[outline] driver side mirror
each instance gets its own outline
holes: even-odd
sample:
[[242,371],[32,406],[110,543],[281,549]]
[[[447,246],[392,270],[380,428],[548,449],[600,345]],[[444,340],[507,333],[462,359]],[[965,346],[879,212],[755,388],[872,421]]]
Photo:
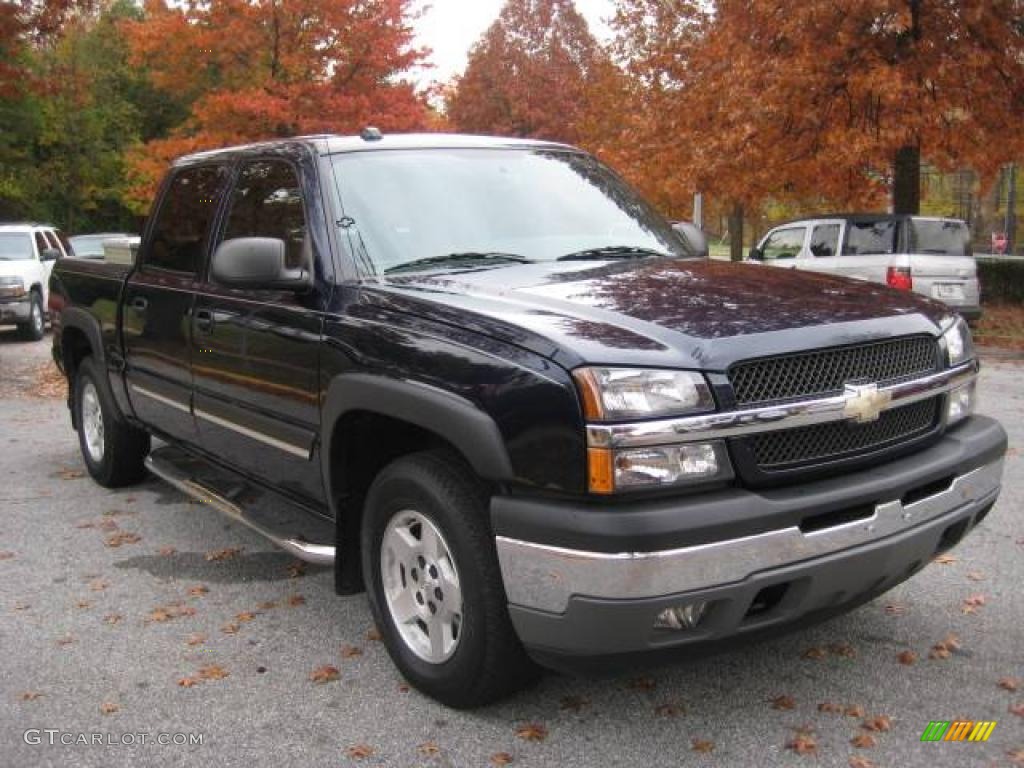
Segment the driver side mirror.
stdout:
[[222,285],[243,288],[303,291],[313,286],[312,274],[306,268],[289,269],[286,265],[286,245],[283,239],[262,237],[242,237],[223,241],[213,255],[211,266],[212,278]]
[[752,246],[749,251],[748,258],[755,261],[764,261],[764,255],[762,251],[756,246]]
[[43,262],[52,262],[58,260],[62,255],[59,249],[51,247],[43,249],[40,253],[40,260]]
[[680,221],[672,224],[672,228],[681,239],[691,247],[697,257],[705,259],[709,259],[709,246],[707,238],[703,232],[693,223],[686,221]]

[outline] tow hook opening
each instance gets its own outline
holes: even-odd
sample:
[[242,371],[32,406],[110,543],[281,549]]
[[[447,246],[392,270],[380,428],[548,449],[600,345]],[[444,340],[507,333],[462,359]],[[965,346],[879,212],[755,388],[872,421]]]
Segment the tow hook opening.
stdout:
[[778,606],[788,591],[790,584],[785,582],[762,588],[755,596],[747,610],[744,616],[744,621],[759,616],[769,613]]

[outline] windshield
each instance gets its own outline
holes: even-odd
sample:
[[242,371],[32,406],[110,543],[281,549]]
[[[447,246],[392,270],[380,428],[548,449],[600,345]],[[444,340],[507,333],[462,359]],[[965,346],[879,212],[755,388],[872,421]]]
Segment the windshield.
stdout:
[[915,253],[960,256],[970,255],[970,236],[968,228],[964,222],[956,220],[938,220],[912,219],[910,225],[911,251]]
[[0,232],[0,261],[10,261],[25,260],[33,258],[33,253],[31,237],[28,233],[12,232]]
[[[613,172],[590,156],[577,152],[527,149],[425,149],[412,151],[396,150],[348,153],[333,157],[341,208],[361,240],[363,267],[373,275],[416,260],[434,259],[433,268],[449,262],[434,258],[456,254],[505,254],[531,261],[552,261],[567,255],[604,248],[635,249],[679,257],[694,255],[664,220]],[[488,267],[519,263],[515,259],[487,259]]]

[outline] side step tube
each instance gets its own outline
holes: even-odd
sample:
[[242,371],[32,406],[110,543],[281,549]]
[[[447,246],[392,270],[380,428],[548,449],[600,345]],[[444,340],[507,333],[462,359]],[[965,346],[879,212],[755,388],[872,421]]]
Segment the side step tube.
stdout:
[[152,473],[184,493],[200,502],[216,509],[228,517],[244,525],[273,542],[277,546],[301,560],[320,565],[333,565],[335,561],[335,546],[315,544],[296,538],[284,538],[247,517],[243,508],[198,483],[171,463],[150,455],[145,460],[145,466]]

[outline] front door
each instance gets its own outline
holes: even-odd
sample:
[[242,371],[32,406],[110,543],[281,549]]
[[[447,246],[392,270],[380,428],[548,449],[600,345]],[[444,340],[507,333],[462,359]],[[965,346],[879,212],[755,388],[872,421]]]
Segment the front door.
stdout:
[[[165,188],[153,221],[139,254],[138,266],[126,284],[122,305],[125,358],[129,397],[136,415],[147,424],[175,439],[194,443],[197,438],[196,426],[191,413],[191,315],[198,271],[204,263],[218,205],[227,176],[227,167],[222,165],[188,166],[175,172]],[[109,309],[113,316],[118,308],[113,305]]]
[[[206,269],[206,277],[197,296],[193,324],[193,365],[196,415],[202,448],[216,458],[305,502],[322,503],[324,499],[319,462],[314,450],[319,426],[318,364],[322,324],[319,295],[315,289],[304,293],[253,288],[241,290],[217,284]],[[284,240],[288,267],[315,270],[315,256],[309,235],[299,172],[289,159],[273,158],[249,160],[240,166],[219,242],[253,235]]]

